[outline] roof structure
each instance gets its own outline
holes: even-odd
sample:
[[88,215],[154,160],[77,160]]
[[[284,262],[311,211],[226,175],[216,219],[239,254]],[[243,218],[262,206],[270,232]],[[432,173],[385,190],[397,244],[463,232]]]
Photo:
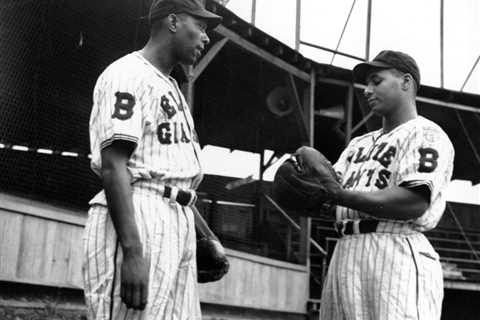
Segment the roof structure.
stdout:
[[[361,97],[362,85],[353,83],[351,70],[327,64],[318,63],[304,56],[292,48],[245,21],[223,6],[212,0],[206,0],[206,7],[224,17],[224,21],[212,37],[211,49],[220,43],[222,48],[216,48],[214,56],[195,79],[194,113],[202,143],[260,153],[265,149],[272,149],[278,154],[293,152],[300,145],[310,143],[323,152],[332,160],[336,159],[346,143],[352,137],[378,127],[381,123],[367,112]],[[480,95],[422,85],[417,100],[419,113],[439,124],[447,133],[456,147],[456,155],[454,178],[480,182],[480,159],[477,152],[480,148],[480,137],[473,132],[480,123]],[[285,116],[278,116],[270,111],[266,102],[267,97],[276,87],[285,87],[290,94],[292,104],[297,104],[300,108]],[[343,110],[343,117],[329,116],[329,112],[336,109]]]

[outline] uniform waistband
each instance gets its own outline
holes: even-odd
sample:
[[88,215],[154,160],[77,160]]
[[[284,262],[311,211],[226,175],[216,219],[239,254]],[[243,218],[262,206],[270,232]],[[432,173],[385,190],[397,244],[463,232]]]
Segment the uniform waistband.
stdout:
[[144,181],[140,180],[135,182],[132,186],[133,186],[134,190],[145,190],[153,192],[163,197],[170,200],[170,202],[176,202],[183,206],[190,206],[194,205],[198,197],[195,190],[186,188],[182,188],[166,184],[152,183],[148,181]]
[[377,220],[344,220],[342,221],[337,221],[334,225],[336,231],[338,236],[342,237],[346,235],[358,234],[376,232],[379,221]]
[[[153,193],[162,197],[170,200],[170,202],[175,203],[175,202],[183,206],[193,206],[198,198],[195,190],[186,188],[181,188],[177,186],[168,185],[164,184],[153,183],[146,181],[136,181],[132,186],[134,192],[139,191],[141,192],[146,191],[150,193]],[[103,190],[88,202],[90,206],[96,204],[106,206],[107,204],[106,200],[105,191]]]
[[411,224],[407,222],[387,221],[372,219],[358,219],[354,220],[344,220],[335,222],[334,227],[336,232],[339,237],[349,235],[371,233],[382,233],[405,234],[410,234],[419,233]]

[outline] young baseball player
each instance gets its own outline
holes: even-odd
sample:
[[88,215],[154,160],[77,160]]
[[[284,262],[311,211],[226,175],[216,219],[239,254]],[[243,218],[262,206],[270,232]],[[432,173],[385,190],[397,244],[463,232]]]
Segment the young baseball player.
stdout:
[[422,233],[435,227],[442,216],[445,206],[444,193],[452,174],[454,150],[449,138],[438,125],[417,114],[415,99],[420,83],[420,72],[414,59],[404,53],[392,51],[382,51],[373,61],[359,64],[354,69],[355,80],[367,83],[364,95],[370,109],[384,120],[382,128],[353,139],[341,155],[334,167],[341,180],[341,184],[330,186],[329,195],[336,204],[337,231],[340,237],[336,245],[329,267],[322,294],[320,318],[325,320],[394,319],[440,319],[443,291],[443,279],[439,256]]
[[92,199],[85,231],[84,244],[85,261],[83,270],[85,295],[89,319],[201,319],[195,258],[196,242],[194,216],[191,206],[196,197],[194,190],[202,179],[199,159],[200,149],[189,109],[176,81],[169,75],[177,63],[192,65],[200,56],[209,41],[206,31],[219,23],[221,18],[205,9],[198,0],[161,0],[153,2],[149,15],[151,30],[150,39],[143,49],[126,55],[111,64],[98,78],[93,95],[94,102],[90,120],[90,135],[93,171],[102,179],[104,190]]

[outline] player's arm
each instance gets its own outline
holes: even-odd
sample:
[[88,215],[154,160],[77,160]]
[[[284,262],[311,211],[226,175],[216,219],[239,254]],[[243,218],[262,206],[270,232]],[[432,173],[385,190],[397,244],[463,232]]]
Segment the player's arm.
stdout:
[[136,309],[144,309],[147,302],[148,278],[148,270],[146,262],[143,257],[142,246],[134,217],[134,211],[132,197],[132,192],[130,182],[131,178],[127,168],[127,164],[134,147],[134,143],[120,140],[116,140],[101,151],[102,165],[102,179],[108,206],[112,221],[118,237],[123,253],[123,259],[121,273],[121,298],[127,306]]
[[217,237],[209,227],[207,223],[196,208],[192,208],[193,210],[195,224],[197,237],[200,238],[207,238],[219,241]]
[[382,190],[366,192],[339,189],[335,197],[335,202],[339,205],[364,212],[378,218],[401,220],[407,220],[419,218],[428,209],[429,203],[429,196],[424,195],[429,193],[421,187],[411,189],[400,186],[394,186]]

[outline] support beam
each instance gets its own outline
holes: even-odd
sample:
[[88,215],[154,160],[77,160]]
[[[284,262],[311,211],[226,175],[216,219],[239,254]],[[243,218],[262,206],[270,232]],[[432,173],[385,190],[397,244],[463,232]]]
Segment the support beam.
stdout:
[[373,112],[369,112],[362,120],[355,125],[351,131],[351,133],[352,135],[366,123],[374,114]]
[[192,74],[190,81],[194,83],[204,70],[228,41],[228,38],[224,38],[215,43],[194,68]]
[[464,111],[480,114],[480,108],[454,103],[446,102],[435,99],[428,98],[422,97],[417,97],[417,101],[448,108]]
[[314,48],[329,52],[343,56],[356,60],[361,61],[365,61],[365,59],[360,57],[349,54],[336,50],[335,50],[325,47],[311,43],[310,42],[300,41],[300,44],[306,45]]
[[262,182],[264,181],[263,177],[265,170],[265,168],[263,164],[265,159],[264,150],[262,150],[261,154],[260,152],[260,157],[259,162],[260,160],[259,173],[259,181]]
[[304,264],[308,267],[310,267],[310,241],[309,241],[311,237],[311,218],[309,217],[301,217],[300,220],[300,243],[299,248],[300,246],[299,254],[300,262]]
[[353,111],[354,89],[353,85],[352,85],[348,87],[348,88],[346,96],[346,100],[345,104],[346,108],[346,119],[345,142],[345,146],[347,146],[351,140],[352,132]]
[[372,0],[368,0],[367,15],[367,23],[366,28],[367,26],[366,34],[365,53],[365,60],[368,61],[370,60],[370,51],[371,31],[371,26],[372,6]]
[[303,111],[302,105],[299,97],[298,92],[293,76],[290,74],[288,74],[288,78],[287,85],[289,88],[289,92],[292,93],[294,102],[295,110],[295,114],[297,121],[298,126],[299,124],[300,133],[303,139],[308,140],[309,140],[309,132],[308,130],[309,128],[305,119],[305,115]]
[[444,89],[444,0],[440,0],[440,87]]
[[480,291],[480,284],[478,283],[460,281],[450,280],[445,279],[444,282],[444,287],[447,289],[465,290],[474,291]]
[[254,25],[255,25],[256,21],[256,9],[257,5],[256,4],[256,0],[252,0],[251,15],[251,24]]
[[[275,158],[278,154],[275,150],[268,160],[266,164],[264,164],[264,158],[262,162],[262,158],[260,164],[262,174],[273,164],[277,161],[274,161]],[[263,152],[265,152],[264,150]]]
[[[417,101],[422,102],[433,105],[437,105],[437,106],[449,108],[475,113],[480,113],[480,108],[461,104],[455,103],[446,102],[436,99],[429,98],[420,96],[417,96],[416,99]],[[327,78],[317,78],[318,82],[336,85],[340,86],[344,86],[346,87],[351,85],[351,82],[347,81]],[[354,88],[361,89],[367,88],[362,84],[358,83],[354,83]]]
[[310,80],[310,75],[303,71],[288,63],[265,50],[244,39],[243,37],[221,25],[214,30],[219,34],[227,38],[244,49],[256,55],[266,61],[289,73],[294,75],[299,78],[307,82],[311,81]]
[[[301,227],[282,209],[271,197],[265,194],[264,193],[264,197],[284,216],[294,228],[300,231]],[[310,242],[322,255],[327,256],[327,253],[315,240],[310,237],[309,240]]]
[[461,87],[460,91],[463,92],[464,89],[475,69],[480,60],[480,55],[479,55],[466,78],[464,82]]
[[296,0],[296,17],[295,36],[295,50],[299,52],[301,34],[300,29],[301,31],[301,0]]
[[315,95],[316,77],[316,73],[315,69],[312,69],[310,75],[310,80],[309,101],[308,111],[309,121],[309,145],[310,147],[314,147],[315,122]]

